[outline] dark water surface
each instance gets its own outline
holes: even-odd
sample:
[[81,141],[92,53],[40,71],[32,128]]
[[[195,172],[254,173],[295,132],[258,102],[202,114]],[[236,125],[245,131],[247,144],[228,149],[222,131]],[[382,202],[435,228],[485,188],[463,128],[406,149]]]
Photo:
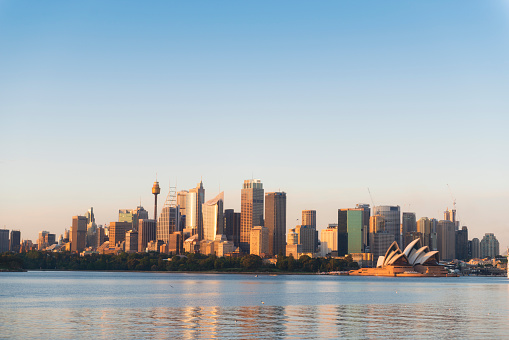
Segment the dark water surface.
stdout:
[[464,338],[472,339],[509,338],[509,280],[505,278],[460,277],[456,278],[398,278],[297,275],[266,276],[262,275],[157,273],[75,272],[32,272],[23,273],[0,273],[0,338],[111,339],[149,338],[158,339],[237,338],[243,339],[316,338]]

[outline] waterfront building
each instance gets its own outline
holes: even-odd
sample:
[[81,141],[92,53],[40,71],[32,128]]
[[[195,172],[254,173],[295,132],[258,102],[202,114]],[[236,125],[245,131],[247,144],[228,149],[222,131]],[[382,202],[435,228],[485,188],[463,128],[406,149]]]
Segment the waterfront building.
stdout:
[[263,257],[269,254],[269,228],[262,226],[255,226],[251,229],[250,242],[250,254],[259,255],[257,256]]
[[440,259],[450,261],[454,259],[456,254],[455,247],[455,226],[453,222],[448,220],[440,220],[437,225],[437,247],[440,255]]
[[302,245],[302,253],[314,253],[316,252],[318,237],[316,229],[315,227],[304,225],[299,225],[294,228],[295,232],[298,236],[298,240],[297,244]]
[[203,186],[203,182],[201,181],[199,182],[196,188],[190,189],[186,196],[186,227],[191,229],[193,234],[197,234],[199,240],[203,240],[203,225],[202,206],[205,201],[205,190]]
[[481,258],[480,247],[480,241],[478,238],[474,238],[472,239],[471,248],[471,257],[475,259],[477,259]]
[[258,179],[244,180],[243,188],[241,191],[241,219],[240,242],[240,247],[243,252],[250,253],[250,237],[251,229],[255,226],[264,226],[264,191],[262,182]]
[[329,227],[320,231],[320,242],[321,246],[320,251],[322,257],[323,257],[329,254],[332,254],[332,252],[336,252],[336,254],[338,249],[337,244],[338,238],[337,234],[338,232],[337,230],[337,226],[335,227]]
[[138,232],[136,231],[130,230],[126,232],[125,241],[125,251],[126,253],[130,253],[137,252],[138,250]]
[[[285,254],[286,230],[286,192],[271,192],[266,194],[265,195],[265,225],[268,229],[269,235],[269,248],[268,253],[272,256],[280,254]],[[316,225],[316,211],[307,211],[310,212],[314,212],[314,220]],[[310,222],[312,222],[313,217],[310,215]],[[304,218],[305,211],[302,212]]]
[[481,258],[487,258],[485,257],[495,258],[498,254],[499,256],[499,241],[498,241],[493,233],[486,233],[483,238],[480,242],[480,252]]
[[[148,247],[148,243],[151,241],[154,241],[156,250],[158,251],[158,244],[156,240],[156,221],[152,219],[140,219],[138,226],[138,252],[145,252]],[[111,241],[111,235],[110,238]]]
[[72,216],[72,222],[70,234],[71,250],[73,252],[81,252],[85,249],[86,243],[87,224],[87,220],[86,216]]
[[455,257],[456,259],[465,261],[465,260],[469,259],[468,234],[468,230],[466,226],[463,226],[461,230],[457,230],[455,233]]
[[401,246],[400,233],[400,226],[401,222],[400,213],[400,206],[375,206],[373,209],[373,215],[380,215],[384,217],[385,221],[385,231],[390,234],[394,235],[394,240]]
[[302,225],[307,225],[316,228],[316,210],[303,210],[302,213]]
[[20,237],[21,234],[19,230],[11,230],[10,234],[10,238],[9,249],[11,252],[19,253],[20,252],[21,236]]
[[402,215],[402,219],[401,232],[403,239],[403,248],[406,247],[406,234],[408,233],[417,232],[416,218],[416,214],[412,212],[403,212]]
[[132,229],[132,223],[128,222],[110,222],[109,225],[109,240],[110,248],[117,247],[120,243],[125,241],[126,232]]
[[224,218],[223,214],[224,196],[224,192],[220,192],[217,196],[210,200],[204,203],[202,207],[203,219],[203,239],[213,241],[216,239],[216,235],[222,235],[224,232]]
[[7,229],[0,229],[0,253],[3,253],[9,251],[9,230]]

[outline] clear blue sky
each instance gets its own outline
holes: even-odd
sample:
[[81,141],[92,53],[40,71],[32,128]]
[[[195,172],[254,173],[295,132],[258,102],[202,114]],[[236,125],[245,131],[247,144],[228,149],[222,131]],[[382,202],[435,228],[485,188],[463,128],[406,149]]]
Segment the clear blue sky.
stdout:
[[22,230],[22,237],[33,239],[43,229],[59,234],[71,225],[71,217],[93,206],[100,225],[118,219],[118,209],[135,208],[141,198],[143,206],[152,213],[153,199],[150,190],[157,171],[162,190],[159,202],[164,202],[169,180],[177,181],[178,189],[190,189],[203,177],[207,200],[224,189],[226,208],[240,209],[240,191],[244,178],[261,178],[266,191],[285,190],[288,195],[287,228],[294,227],[302,209],[316,209],[319,229],[337,220],[337,209],[352,207],[357,203],[372,203],[367,190],[369,186],[376,205],[400,205],[403,211],[414,211],[419,216],[442,218],[442,211],[453,204],[447,183],[456,198],[459,219],[469,227],[469,239],[494,231],[503,252],[509,244],[509,226],[505,216],[509,199],[509,134],[509,1],[279,1],[251,2],[89,1],[0,1],[0,227]]

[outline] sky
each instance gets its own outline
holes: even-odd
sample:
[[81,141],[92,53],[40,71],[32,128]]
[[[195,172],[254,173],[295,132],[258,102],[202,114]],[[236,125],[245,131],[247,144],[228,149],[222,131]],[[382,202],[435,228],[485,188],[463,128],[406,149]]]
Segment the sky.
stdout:
[[509,136],[509,0],[494,1],[262,1],[252,2],[90,1],[84,2],[52,1],[0,1],[0,227],[22,230],[22,238],[35,240],[40,229],[60,234],[71,225],[72,216],[83,214],[92,206],[99,225],[118,220],[118,209],[134,208],[141,203],[152,215],[153,207],[152,185],[156,178],[161,184],[160,208],[171,184],[179,190],[191,189],[203,178],[207,200],[224,190],[226,207],[240,211],[240,192],[244,179],[260,178],[266,192],[283,191],[287,192],[287,229],[299,224],[303,209],[316,209],[318,230],[337,222],[337,209],[364,203],[372,205],[400,205],[402,211],[416,212],[417,217],[443,218],[443,211],[455,201],[459,220],[469,228],[469,239],[495,232],[502,254],[509,245],[509,223],[505,216],[509,199]]

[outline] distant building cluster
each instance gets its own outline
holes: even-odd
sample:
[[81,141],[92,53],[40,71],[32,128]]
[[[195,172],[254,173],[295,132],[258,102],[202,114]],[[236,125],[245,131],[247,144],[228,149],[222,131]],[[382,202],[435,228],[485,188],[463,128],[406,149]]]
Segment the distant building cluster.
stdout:
[[162,208],[158,212],[157,201],[160,190],[158,181],[153,183],[154,207],[153,219],[149,219],[149,212],[140,205],[134,209],[119,209],[117,221],[113,221],[104,226],[96,224],[92,207],[82,216],[73,216],[71,226],[57,240],[56,235],[42,230],[36,243],[29,240],[21,240],[20,230],[0,229],[0,252],[22,252],[31,250],[64,251],[76,252],[84,255],[92,253],[110,254],[144,252],[152,251],[175,255],[191,252],[221,256],[238,256],[246,254],[254,254],[264,258],[272,258],[278,255],[298,257],[305,255],[312,257],[320,256],[343,257],[349,255],[362,265],[372,266],[395,241],[401,250],[418,238],[421,245],[432,251],[438,251],[441,261],[493,258],[499,255],[499,243],[493,233],[487,233],[480,241],[477,237],[469,240],[467,226],[460,226],[455,209],[447,209],[442,220],[426,217],[416,218],[415,212],[402,212],[399,206],[373,206],[361,203],[352,208],[338,208],[337,220],[317,233],[317,210],[303,210],[301,222],[287,231],[286,206],[287,196],[285,192],[264,192],[263,183],[258,179],[244,180],[241,192],[241,207],[240,212],[225,208],[223,191],[207,201],[202,180],[195,188],[179,191],[171,187]]

